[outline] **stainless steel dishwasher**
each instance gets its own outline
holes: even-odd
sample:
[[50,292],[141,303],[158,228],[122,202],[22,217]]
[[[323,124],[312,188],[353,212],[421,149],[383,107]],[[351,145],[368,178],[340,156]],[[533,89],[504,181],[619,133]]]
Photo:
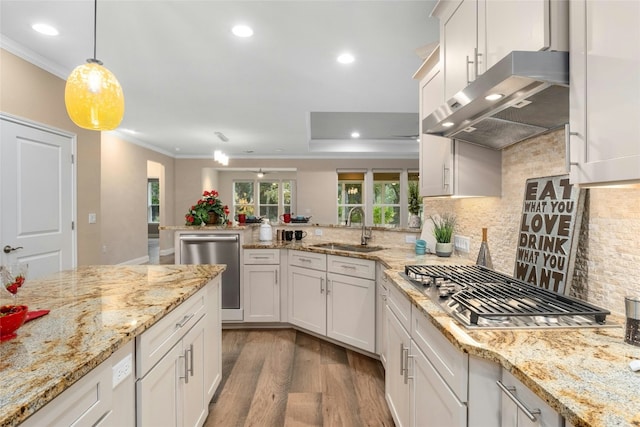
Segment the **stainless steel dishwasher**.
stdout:
[[226,269],[222,275],[222,310],[240,310],[240,234],[202,234],[181,234],[179,238],[180,254],[179,264],[226,264]]

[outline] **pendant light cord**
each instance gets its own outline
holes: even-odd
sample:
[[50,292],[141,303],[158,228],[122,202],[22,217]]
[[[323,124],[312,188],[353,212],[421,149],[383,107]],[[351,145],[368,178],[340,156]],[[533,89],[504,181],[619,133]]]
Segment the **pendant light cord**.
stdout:
[[97,30],[97,0],[94,0],[94,26],[93,49],[93,59],[97,61],[96,54],[96,50]]

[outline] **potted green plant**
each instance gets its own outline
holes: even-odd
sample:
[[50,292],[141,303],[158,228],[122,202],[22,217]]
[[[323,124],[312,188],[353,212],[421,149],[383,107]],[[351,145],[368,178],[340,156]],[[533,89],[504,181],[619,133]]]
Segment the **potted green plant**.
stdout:
[[450,213],[443,213],[435,216],[430,216],[434,226],[433,231],[434,236],[436,239],[436,255],[443,257],[447,257],[451,255],[453,249],[452,240],[453,233],[456,223],[456,218],[454,214]]
[[409,223],[409,228],[420,228],[421,224],[420,218],[419,216],[421,207],[421,203],[419,191],[418,182],[414,181],[410,181],[408,185],[408,210],[410,214]]

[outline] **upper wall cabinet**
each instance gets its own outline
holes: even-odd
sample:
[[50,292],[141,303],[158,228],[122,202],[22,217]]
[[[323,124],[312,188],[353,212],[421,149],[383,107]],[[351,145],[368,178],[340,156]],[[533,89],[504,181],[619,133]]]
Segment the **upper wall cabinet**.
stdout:
[[571,162],[570,175],[572,182],[579,184],[609,184],[640,180],[640,93],[640,1],[583,0],[571,1],[570,113],[570,139],[567,155]]
[[432,15],[440,19],[441,60],[444,74],[444,99],[448,100],[489,68],[514,50],[526,51],[553,50],[568,51],[568,0],[525,0],[515,1],[493,0],[440,0],[434,9]]
[[422,119],[444,102],[444,88],[443,75],[439,61],[439,47],[431,54],[413,77],[420,80],[419,88],[420,116],[420,196],[501,196],[501,152],[496,150],[438,136],[422,134]]

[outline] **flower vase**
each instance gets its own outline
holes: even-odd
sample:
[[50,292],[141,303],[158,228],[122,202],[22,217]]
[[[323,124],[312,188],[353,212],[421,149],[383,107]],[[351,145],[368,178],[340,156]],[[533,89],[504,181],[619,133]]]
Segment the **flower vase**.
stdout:
[[206,222],[207,225],[218,225],[220,221],[220,218],[218,214],[214,212],[209,212],[208,214],[208,218]]

